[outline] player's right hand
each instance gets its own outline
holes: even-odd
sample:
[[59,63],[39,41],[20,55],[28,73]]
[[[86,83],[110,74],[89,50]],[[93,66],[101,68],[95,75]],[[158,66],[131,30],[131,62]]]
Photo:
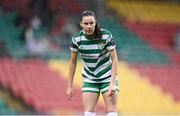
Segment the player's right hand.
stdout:
[[73,88],[72,87],[68,87],[66,93],[67,96],[69,100],[72,100],[73,98]]

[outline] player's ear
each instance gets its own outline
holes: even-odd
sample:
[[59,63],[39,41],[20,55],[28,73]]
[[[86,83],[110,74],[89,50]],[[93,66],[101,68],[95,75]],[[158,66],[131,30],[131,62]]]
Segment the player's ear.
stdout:
[[82,22],[80,21],[79,23],[82,28]]

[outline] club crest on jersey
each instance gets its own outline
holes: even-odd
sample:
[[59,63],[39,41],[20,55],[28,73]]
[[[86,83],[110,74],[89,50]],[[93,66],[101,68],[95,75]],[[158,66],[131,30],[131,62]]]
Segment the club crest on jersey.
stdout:
[[98,45],[99,50],[100,49],[103,49],[105,45],[104,43],[100,42]]

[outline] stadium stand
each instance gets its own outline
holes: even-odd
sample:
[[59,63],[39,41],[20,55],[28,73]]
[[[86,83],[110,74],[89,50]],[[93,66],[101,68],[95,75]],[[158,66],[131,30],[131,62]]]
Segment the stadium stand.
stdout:
[[[130,65],[132,69],[133,68],[135,69],[141,74],[139,75],[145,76],[154,84],[159,86],[162,90],[162,91],[166,93],[170,93],[175,101],[179,102],[179,87],[177,83],[175,83],[179,81],[180,72],[179,69],[180,69],[179,64],[180,57],[179,53],[175,52],[173,44],[174,35],[175,35],[180,25],[180,18],[178,14],[176,13],[178,13],[180,9],[179,4],[174,3],[170,2],[162,2],[142,1],[122,2],[114,0],[107,1],[107,5],[115,11],[120,17],[121,15],[125,16],[125,20],[123,20],[123,25],[128,28],[128,30],[136,34],[139,38],[139,39],[143,41],[149,45],[154,49],[167,56],[170,61],[170,62],[165,65],[160,64],[162,63],[156,64],[158,63],[148,64],[150,63],[144,64],[140,63],[135,65]],[[154,56],[149,56],[150,58],[154,58]],[[149,50],[147,51],[149,55]],[[135,53],[137,55],[138,55],[136,51]],[[157,60],[160,61],[160,59]],[[140,45],[139,43],[138,46]]]
[[[179,4],[166,2],[150,1],[136,1],[124,2],[126,1],[121,2],[116,0],[111,0],[107,2],[107,4],[111,9],[117,13],[119,17],[120,17],[124,16],[121,24],[123,24],[130,31],[134,33],[139,39],[143,41],[156,51],[158,51],[168,57],[168,58],[170,62],[165,65],[155,63],[151,63],[143,64],[145,63],[130,64],[131,69],[135,70],[140,74],[141,78],[146,79],[144,80],[148,79],[152,85],[157,86],[161,91],[167,95],[170,95],[174,101],[175,101],[178,105],[180,96],[179,93],[179,87],[178,85],[180,73],[179,68],[180,70],[179,63],[180,57],[179,53],[175,52],[173,47],[174,36],[178,29],[180,24],[178,12],[179,12]],[[175,114],[179,114],[179,110],[175,111],[171,111]],[[164,109],[164,114],[168,113],[168,111]],[[150,56],[150,58],[154,57],[155,56]],[[127,78],[127,75],[123,76]],[[171,106],[175,108],[177,106]],[[158,109],[161,107],[155,107]],[[147,51],[149,55],[149,50]],[[136,51],[135,53],[137,55],[138,55]],[[148,109],[143,109],[144,111]],[[153,100],[153,95],[152,98]]]
[[119,57],[123,60],[125,60],[130,63],[138,63],[151,64],[149,63],[156,64],[166,64],[170,63],[170,60],[167,55],[164,54],[159,51],[158,51],[150,46],[149,45],[149,44],[143,41],[135,34],[130,31],[122,24],[118,23],[118,21],[116,20],[105,20],[105,19],[102,21],[101,22],[104,28],[108,28],[113,34],[116,42],[118,46],[117,45],[117,50],[119,54]]
[[131,22],[124,22],[123,24],[127,27],[133,32],[134,32],[140,36],[140,40],[141,39],[147,42],[152,46],[157,49],[161,50],[164,54],[165,53],[170,56],[173,62],[175,63],[179,63],[179,61],[177,60],[174,60],[173,57],[177,57],[178,60],[180,58],[180,57],[176,51],[174,49],[174,36],[178,30],[179,26],[179,25],[172,24],[154,23],[145,23],[139,24]]
[[[82,8],[83,9],[84,9],[83,6],[84,8],[83,1],[71,0],[66,1],[62,0],[50,0],[49,7],[49,9],[55,12],[58,12],[59,10],[63,10],[64,13],[68,12],[71,13],[80,13]],[[72,4],[69,4],[70,3]]]
[[[34,114],[43,113],[49,113],[56,110],[57,114],[59,111],[66,113],[72,110],[72,112],[75,108],[79,108],[79,112],[82,112],[80,107],[82,107],[81,102],[77,103],[75,102],[71,102],[75,105],[69,106],[70,103],[63,102],[66,96],[64,96],[65,90],[61,87],[64,87],[66,81],[62,80],[59,76],[52,72],[48,69],[47,65],[43,64],[41,60],[37,61],[33,59],[29,61],[23,61],[23,59],[27,57],[27,49],[24,43],[20,39],[23,30],[15,25],[16,20],[19,14],[23,15],[23,17],[27,17],[22,14],[28,15],[29,8],[28,8],[30,0],[20,1],[14,1],[2,0],[0,3],[3,7],[0,14],[0,37],[2,41],[4,41],[10,55],[7,59],[5,55],[5,57],[0,59],[0,85],[7,91],[11,91],[13,96],[18,99],[23,103],[28,106],[27,109],[32,109],[31,112],[34,112]],[[4,106],[6,105],[1,102],[1,108],[0,114],[17,114]],[[71,10],[74,10],[74,8],[79,9],[78,3],[72,1],[74,5]],[[32,114],[26,110],[16,113],[19,114]],[[35,36],[42,36],[43,30],[41,32],[37,32]],[[20,7],[19,4],[23,4]],[[29,10],[33,12],[33,9]],[[52,80],[51,82],[48,80]],[[12,102],[9,104],[13,104]],[[68,107],[68,111],[66,107]],[[0,51],[3,52],[5,51]],[[60,55],[63,56],[65,55]],[[16,60],[13,59],[18,59]],[[78,99],[80,98],[75,98]]]
[[[56,108],[65,107],[69,107],[70,109],[70,103],[64,104],[63,102],[66,98],[65,94],[65,90],[64,86],[66,81],[64,81],[57,75],[50,70],[49,69],[42,61],[38,60],[30,60],[18,61],[14,61],[10,59],[1,59],[0,66],[4,68],[1,71],[0,81],[4,88],[9,89],[10,89],[17,98],[21,98],[26,104],[35,109],[39,112],[44,113],[49,113],[56,109]],[[82,109],[80,103],[78,103],[78,104],[74,102],[72,107]]]
[[153,22],[170,23],[179,23],[180,21],[180,17],[178,14],[178,12],[180,12],[179,4],[177,3],[165,1],[164,2],[160,1],[122,1],[114,0],[110,0],[107,2],[107,6],[111,8],[112,10],[116,11],[119,16],[123,15],[125,19],[129,21],[149,22]]

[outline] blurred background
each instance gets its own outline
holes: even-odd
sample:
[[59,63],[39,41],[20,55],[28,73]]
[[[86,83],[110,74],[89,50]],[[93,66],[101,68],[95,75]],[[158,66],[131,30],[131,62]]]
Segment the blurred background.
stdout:
[[[30,114],[75,115],[83,115],[83,110],[81,96],[81,84],[82,86],[81,72],[83,63],[81,59],[78,60],[77,68],[74,83],[74,98],[72,102],[68,100],[65,93],[68,75],[68,64],[70,56],[69,44],[74,33],[80,30],[78,17],[81,12],[88,9],[94,11],[97,16],[98,22],[102,28],[105,28],[112,32],[116,45],[119,60],[118,67],[118,71],[120,87],[118,106],[118,112],[122,115],[129,115],[127,114],[137,115],[141,114],[148,115],[174,115],[180,114],[180,0],[0,0],[0,114],[16,115],[17,114]],[[101,95],[97,108],[97,114],[105,114],[104,104]]]

